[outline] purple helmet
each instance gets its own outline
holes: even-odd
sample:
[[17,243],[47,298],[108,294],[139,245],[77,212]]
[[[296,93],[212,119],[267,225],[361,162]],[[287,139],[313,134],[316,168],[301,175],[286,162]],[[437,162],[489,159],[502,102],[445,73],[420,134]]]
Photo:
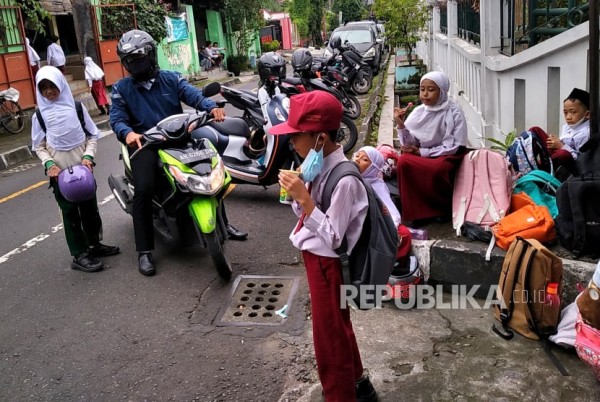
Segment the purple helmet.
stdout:
[[77,165],[68,168],[61,171],[58,177],[58,186],[63,197],[67,200],[73,203],[79,203],[89,200],[94,196],[96,189],[96,184],[95,179],[91,171],[86,167],[82,165]]

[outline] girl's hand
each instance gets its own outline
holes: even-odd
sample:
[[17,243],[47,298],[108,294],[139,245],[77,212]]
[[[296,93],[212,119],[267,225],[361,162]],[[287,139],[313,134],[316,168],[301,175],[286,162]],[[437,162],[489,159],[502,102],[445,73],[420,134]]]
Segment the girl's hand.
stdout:
[[406,113],[406,108],[394,108],[394,120],[396,124],[399,129],[403,129],[404,127],[404,120]]
[[53,165],[48,169],[47,174],[47,176],[52,179],[57,178],[61,170],[57,165]]
[[93,161],[90,160],[86,158],[85,158],[83,159],[82,160],[82,165],[86,167],[92,172],[93,172]]
[[417,156],[420,156],[420,152],[419,147],[415,146],[407,145],[405,145],[400,148],[401,153],[413,154]]
[[547,142],[547,147],[551,149],[558,149],[562,148],[564,144],[562,143],[556,135],[552,134],[551,134],[548,139]]

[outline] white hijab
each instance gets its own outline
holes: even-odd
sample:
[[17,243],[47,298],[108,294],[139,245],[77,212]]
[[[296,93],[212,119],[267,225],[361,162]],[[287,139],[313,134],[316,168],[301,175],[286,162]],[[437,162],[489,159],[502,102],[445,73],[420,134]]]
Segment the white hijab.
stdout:
[[400,224],[401,220],[400,214],[396,206],[393,202],[391,198],[389,189],[383,180],[383,176],[381,171],[384,161],[383,155],[375,148],[371,146],[364,146],[357,151],[363,151],[367,155],[371,162],[371,165],[366,168],[361,174],[365,182],[369,183],[376,194],[384,204],[388,210],[396,226]]
[[85,76],[86,80],[100,80],[104,77],[104,73],[100,67],[95,63],[91,57],[85,57],[83,61],[85,66]]
[[[36,76],[36,92],[38,107],[43,118],[46,128],[46,133],[41,130],[32,134],[33,146],[36,147],[45,137],[48,145],[58,151],[69,151],[85,142],[86,138],[77,114],[73,96],[63,73],[55,67],[51,66],[44,66],[38,72]],[[44,79],[51,81],[60,90],[60,94],[53,102],[47,99],[40,93],[39,84]]]
[[445,121],[446,130],[452,130],[454,127],[454,121],[450,107],[450,101],[448,97],[448,93],[450,86],[450,82],[448,76],[442,72],[432,71],[422,76],[420,83],[427,79],[432,81],[437,85],[440,90],[440,94],[438,100],[435,105],[431,106],[421,105],[414,109],[407,119],[405,125],[412,135],[421,142],[428,142],[438,135],[443,122]]
[[35,50],[30,44],[30,42],[28,38],[26,38],[26,45],[28,53],[29,60],[31,64],[32,65],[36,64],[39,65],[40,63],[40,58],[38,54]]

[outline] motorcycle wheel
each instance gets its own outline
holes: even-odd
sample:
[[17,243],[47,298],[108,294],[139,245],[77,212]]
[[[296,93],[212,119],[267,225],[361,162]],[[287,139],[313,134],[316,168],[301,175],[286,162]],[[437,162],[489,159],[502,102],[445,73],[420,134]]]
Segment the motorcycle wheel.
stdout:
[[364,75],[362,79],[359,79],[358,74],[352,82],[351,85],[352,90],[357,94],[364,94],[368,93],[372,86],[372,77],[368,75]]
[[358,131],[356,126],[353,120],[347,116],[343,116],[340,127],[337,134],[337,142],[343,146],[344,153],[350,152],[354,147],[358,139]]
[[352,119],[357,119],[361,114],[361,107],[360,103],[356,97],[352,95],[346,95],[346,98],[342,101],[345,109],[345,114]]
[[226,281],[230,281],[232,274],[232,270],[231,265],[226,257],[217,232],[218,229],[215,229],[212,233],[204,234],[204,238],[206,242],[209,253],[217,271],[220,277]]

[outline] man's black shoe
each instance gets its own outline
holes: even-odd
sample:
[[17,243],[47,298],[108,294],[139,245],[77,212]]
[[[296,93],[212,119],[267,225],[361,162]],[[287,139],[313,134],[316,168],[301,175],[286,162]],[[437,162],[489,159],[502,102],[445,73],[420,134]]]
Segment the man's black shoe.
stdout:
[[71,266],[72,269],[90,273],[99,271],[103,269],[103,263],[97,260],[93,257],[86,253],[82,253],[73,259]]
[[146,276],[150,276],[154,275],[156,271],[154,262],[151,253],[140,253],[138,260],[139,266],[139,272]]
[[248,236],[248,233],[240,230],[236,228],[230,224],[229,223],[226,227],[227,233],[229,238],[233,240],[246,240]]
[[110,246],[106,245],[99,243],[90,247],[88,251],[89,255],[96,258],[98,257],[102,257],[115,255],[120,253],[119,247],[115,246]]
[[374,402],[378,401],[378,397],[376,392],[371,382],[370,381],[368,376],[363,376],[361,379],[355,382],[355,393],[357,402]]

